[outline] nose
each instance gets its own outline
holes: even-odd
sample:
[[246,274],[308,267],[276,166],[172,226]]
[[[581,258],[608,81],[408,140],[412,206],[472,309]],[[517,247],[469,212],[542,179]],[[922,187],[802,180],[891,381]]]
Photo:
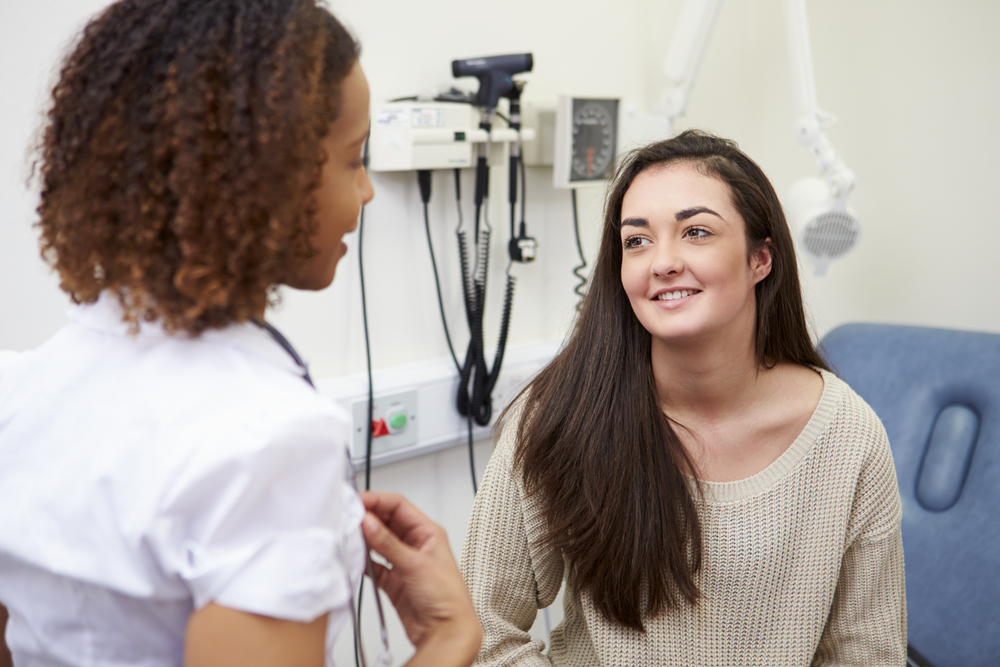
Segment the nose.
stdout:
[[684,266],[683,254],[679,245],[668,241],[660,240],[656,245],[650,267],[650,271],[654,276],[663,277],[672,276],[683,272]]
[[363,204],[366,204],[372,200],[374,196],[374,190],[366,168],[362,167],[360,170],[360,176],[361,180],[358,186],[360,196]]

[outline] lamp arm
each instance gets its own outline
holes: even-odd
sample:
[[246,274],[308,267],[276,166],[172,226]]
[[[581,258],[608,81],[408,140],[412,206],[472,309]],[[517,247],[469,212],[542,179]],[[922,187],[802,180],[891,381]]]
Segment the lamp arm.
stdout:
[[670,134],[672,134],[674,121],[686,112],[691,91],[706,50],[722,0],[685,0],[664,66],[664,73],[667,79],[667,86],[659,101],[660,110],[667,116]]
[[798,141],[813,154],[837,201],[843,202],[853,188],[856,178],[854,172],[848,168],[832,147],[824,130],[835,122],[835,118],[819,109],[816,100],[815,84],[805,4],[805,0],[784,0],[784,6],[795,112],[795,131]]

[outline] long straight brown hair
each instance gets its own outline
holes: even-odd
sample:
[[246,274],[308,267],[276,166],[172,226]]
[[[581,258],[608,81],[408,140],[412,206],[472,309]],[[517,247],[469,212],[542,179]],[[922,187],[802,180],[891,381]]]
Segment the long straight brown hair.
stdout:
[[768,244],[772,255],[772,272],[756,285],[755,355],[760,368],[786,362],[827,369],[813,343],[806,324],[792,239],[778,197],[761,169],[732,142],[699,131],[689,131],[630,153],[618,170],[606,204],[603,236],[591,284],[567,345],[524,391],[515,458],[528,494],[537,498],[547,520],[545,542],[561,551],[569,563],[568,580],[575,590],[588,593],[597,609],[609,620],[642,631],[643,620],[682,603],[696,604],[700,594],[694,578],[702,563],[702,536],[692,488],[684,474],[694,474],[694,467],[659,403],[651,362],[651,337],[635,316],[621,282],[622,243],[620,235],[622,200],[636,176],[650,167],[685,161],[729,185],[734,205],[745,221],[748,257]]

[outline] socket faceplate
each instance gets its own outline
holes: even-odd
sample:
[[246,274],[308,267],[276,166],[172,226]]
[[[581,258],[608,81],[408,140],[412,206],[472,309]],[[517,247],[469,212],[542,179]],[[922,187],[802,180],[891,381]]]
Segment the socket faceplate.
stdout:
[[[372,421],[377,422],[383,418],[388,425],[391,416],[401,412],[407,416],[406,426],[393,433],[373,438],[372,443],[372,456],[412,446],[417,443],[417,393],[415,389],[396,393],[375,396],[372,413]],[[352,402],[353,432],[352,458],[357,459],[365,457],[367,430],[365,426],[367,418],[367,399]]]

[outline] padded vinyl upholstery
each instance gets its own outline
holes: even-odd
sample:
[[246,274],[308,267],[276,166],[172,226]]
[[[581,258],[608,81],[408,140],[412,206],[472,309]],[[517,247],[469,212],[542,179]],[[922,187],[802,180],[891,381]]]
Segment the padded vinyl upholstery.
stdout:
[[902,534],[904,547],[909,642],[936,667],[997,667],[1000,663],[1000,335],[928,328],[870,324],[848,324],[831,331],[822,342],[822,349],[835,372],[866,400],[885,425],[893,454],[903,505]]

